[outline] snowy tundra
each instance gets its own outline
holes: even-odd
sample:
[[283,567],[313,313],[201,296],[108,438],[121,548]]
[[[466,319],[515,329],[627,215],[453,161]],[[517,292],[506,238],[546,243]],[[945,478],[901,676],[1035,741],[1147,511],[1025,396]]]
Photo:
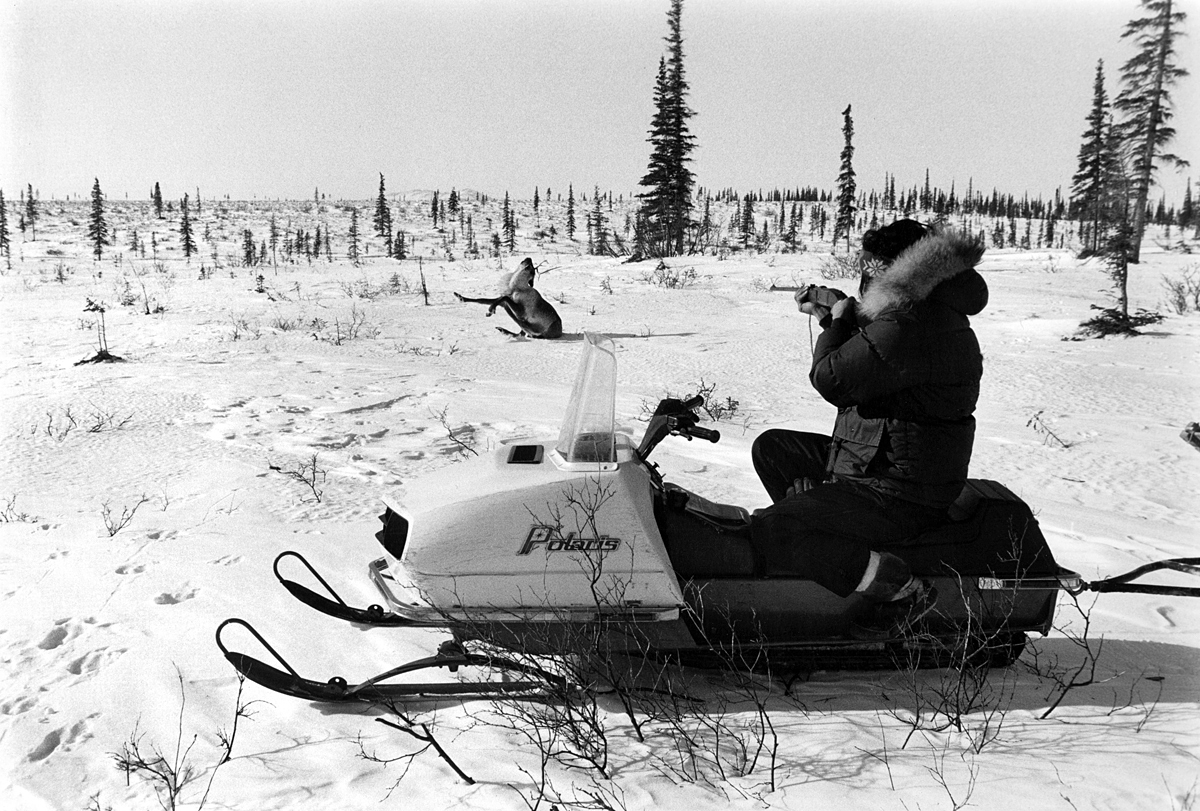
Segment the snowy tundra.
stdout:
[[[556,437],[585,331],[610,335],[618,348],[618,427],[640,437],[648,403],[707,387],[725,408],[719,445],[665,441],[655,457],[673,480],[711,499],[753,508],[767,504],[748,461],[753,438],[770,426],[828,431],[834,414],[806,382],[814,325],[772,286],[818,281],[830,247],[805,235],[805,252],[726,252],[667,261],[677,286],[656,283],[653,265],[591,255],[563,234],[561,203],[522,213],[516,252],[464,259],[463,234],[433,231],[418,204],[396,203],[414,244],[408,260],[388,259],[373,235],[359,264],[346,259],[347,209],[301,203],[205,204],[193,219],[199,254],[183,259],[174,212],[159,221],[145,204],[111,203],[106,211],[116,242],[93,260],[83,203],[48,201],[35,236],[17,234],[0,282],[3,385],[0,389],[0,601],[0,805],[7,809],[335,809],[710,808],[916,808],[1183,809],[1200,807],[1200,600],[1127,594],[1061,598],[1054,632],[1032,642],[1017,665],[989,673],[983,698],[949,725],[921,714],[922,701],[956,680],[948,672],[818,672],[758,683],[753,704],[720,673],[700,673],[710,723],[693,728],[707,757],[684,765],[680,737],[649,722],[640,740],[616,699],[601,697],[598,724],[607,742],[607,773],[542,763],[538,747],[484,702],[415,707],[411,720],[429,730],[469,781],[423,743],[376,720],[397,718],[378,709],[321,707],[239,683],[212,636],[225,617],[246,617],[306,676],[360,678],[432,652],[444,635],[428,630],[362,629],[307,609],[274,582],[270,563],[284,548],[300,551],[354,603],[376,602],[365,567],[376,556],[381,496],[515,436]],[[1060,563],[1094,580],[1162,558],[1196,556],[1200,536],[1200,455],[1178,436],[1200,413],[1200,313],[1168,310],[1164,282],[1200,274],[1196,256],[1162,247],[1179,239],[1153,231],[1129,279],[1130,305],[1167,314],[1138,337],[1065,341],[1110,293],[1104,269],[1065,250],[989,250],[982,265],[992,302],[974,322],[986,359],[971,475],[1001,481],[1032,505]],[[493,329],[515,325],[455,299],[454,291],[487,294],[528,255],[541,270],[536,286],[563,318],[559,340],[516,340]],[[280,227],[333,230],[331,254],[292,262],[268,249],[265,266],[241,266],[244,230],[264,244],[271,212]],[[133,750],[176,783],[116,767]],[[101,325],[115,362],[76,364],[97,354]],[[360,203],[360,228],[369,232],[370,203]],[[558,238],[533,232],[555,217]],[[1064,694],[1054,675],[1078,683]]]

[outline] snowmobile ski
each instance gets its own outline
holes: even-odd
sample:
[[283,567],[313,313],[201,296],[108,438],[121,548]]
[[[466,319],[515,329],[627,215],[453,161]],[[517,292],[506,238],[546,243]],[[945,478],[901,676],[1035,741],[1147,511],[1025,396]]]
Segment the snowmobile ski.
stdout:
[[[348,605],[307,560],[299,553],[288,550],[278,555],[273,564],[273,569],[278,580],[292,595],[307,605],[327,615],[354,623],[376,626],[399,627],[424,625],[418,621],[407,618],[388,610],[377,604],[373,604],[364,609]],[[324,596],[303,585],[284,577],[279,569],[280,561],[286,557],[293,557],[300,561],[320,583],[333,599]]]
[[[435,655],[411,661],[352,685],[344,677],[336,676],[324,682],[302,677],[247,621],[231,617],[217,627],[216,640],[225,657],[242,676],[275,692],[309,701],[335,703],[383,703],[414,700],[452,700],[461,701],[503,696],[508,699],[549,700],[571,688],[564,678],[536,667],[500,657],[469,653],[454,641],[443,642]],[[434,668],[444,668],[453,673],[463,666],[486,668],[533,678],[509,681],[396,683],[386,681],[402,674]],[[248,630],[275,659],[283,669],[265,663],[257,658],[228,649],[221,638],[223,630],[231,624],[240,625]]]

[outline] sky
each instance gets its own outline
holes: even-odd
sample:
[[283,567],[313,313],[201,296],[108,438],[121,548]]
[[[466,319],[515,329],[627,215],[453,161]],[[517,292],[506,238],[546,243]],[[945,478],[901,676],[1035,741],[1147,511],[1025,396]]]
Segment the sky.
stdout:
[[[10,200],[30,183],[42,198],[89,194],[96,178],[109,198],[145,199],[157,181],[166,197],[297,198],[374,198],[382,172],[389,192],[457,188],[527,199],[538,189],[635,193],[647,166],[654,80],[666,44],[666,0],[0,0],[0,186]],[[843,110],[851,104],[858,188],[880,188],[890,172],[900,187],[932,184],[1049,197],[1070,185],[1088,115],[1097,60],[1104,59],[1110,97],[1116,95],[1119,68],[1134,52],[1119,34],[1141,12],[1137,0],[685,0],[682,22],[697,184],[712,189],[835,188],[843,142]],[[1179,64],[1193,73],[1174,89],[1177,154],[1195,163],[1188,171],[1163,170],[1160,191],[1172,204],[1181,201],[1188,174],[1200,176],[1200,0],[1182,0],[1191,36],[1180,42]]]

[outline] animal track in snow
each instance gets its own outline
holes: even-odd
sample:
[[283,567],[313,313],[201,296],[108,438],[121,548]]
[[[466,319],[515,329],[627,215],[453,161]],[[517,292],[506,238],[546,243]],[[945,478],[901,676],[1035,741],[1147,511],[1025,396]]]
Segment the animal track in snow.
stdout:
[[58,747],[61,743],[63,730],[61,728],[52,731],[45,736],[41,743],[28,754],[27,759],[30,762],[37,762],[43,760],[51,755]]
[[68,636],[70,630],[67,626],[68,621],[64,619],[56,622],[55,626],[38,645],[41,650],[53,650],[61,646]]
[[114,569],[115,573],[122,575],[132,573],[140,573],[145,570],[145,566],[141,564],[135,565],[124,564]]
[[162,593],[154,599],[155,603],[161,605],[174,605],[193,598],[197,594],[197,589],[181,590],[174,593]]
[[28,762],[38,762],[47,758],[61,747],[68,751],[73,748],[75,743],[86,741],[93,737],[87,723],[88,719],[95,718],[99,714],[92,714],[86,719],[78,721],[68,729],[60,727],[48,733],[38,746],[31,750],[27,757]]
[[243,556],[239,555],[226,555],[209,562],[214,565],[230,566],[238,564],[243,560]]
[[91,675],[99,671],[103,666],[119,657],[124,653],[125,649],[110,650],[106,648],[102,648],[79,657],[68,664],[67,671],[73,675]]
[[12,701],[0,702],[0,715],[18,715],[23,713],[35,706],[36,701],[28,697],[22,697]]

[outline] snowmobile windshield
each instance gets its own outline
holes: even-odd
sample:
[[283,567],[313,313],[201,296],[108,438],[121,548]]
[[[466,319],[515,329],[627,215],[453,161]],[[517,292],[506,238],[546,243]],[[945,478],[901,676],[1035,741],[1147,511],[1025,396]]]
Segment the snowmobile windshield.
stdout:
[[563,460],[569,463],[611,463],[616,461],[616,452],[614,426],[616,372],[615,345],[607,336],[585,333],[583,352],[556,448]]

